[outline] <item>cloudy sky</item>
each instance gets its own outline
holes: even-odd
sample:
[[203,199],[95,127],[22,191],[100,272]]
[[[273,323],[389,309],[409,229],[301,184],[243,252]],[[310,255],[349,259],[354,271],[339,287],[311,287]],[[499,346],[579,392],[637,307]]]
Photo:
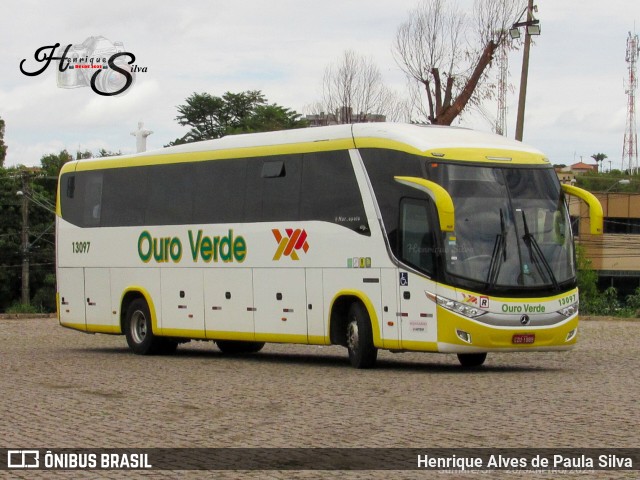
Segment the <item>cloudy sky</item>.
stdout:
[[[392,46],[398,26],[407,19],[418,0],[287,0],[191,1],[173,2],[112,0],[108,2],[4,0],[0,22],[0,115],[6,122],[5,142],[9,148],[5,165],[37,165],[43,154],[100,148],[127,153],[135,152],[135,138],[130,135],[141,119],[153,133],[148,140],[148,149],[158,148],[187,132],[175,122],[176,107],[195,91],[219,96],[228,91],[261,90],[268,100],[301,112],[320,97],[322,76],[326,65],[337,60],[347,48],[375,60],[388,86],[400,93],[406,90],[406,80],[393,59]],[[599,152],[607,154],[614,168],[620,165],[627,106],[623,82],[627,75],[625,53],[628,31],[640,30],[640,2],[629,0],[537,0],[542,32],[532,47],[524,137],[524,141],[544,151],[554,163],[573,163]],[[99,97],[89,88],[64,89],[57,86],[54,65],[38,76],[28,77],[19,71],[20,60],[27,59],[26,69],[35,70],[34,52],[41,47],[54,44],[81,43],[90,36],[102,36],[119,43],[136,55],[136,64],[148,71],[138,74],[135,85],[122,97]],[[510,81],[513,87],[508,99],[508,136],[513,137],[522,52],[510,55]],[[460,124],[490,132],[492,124],[477,115],[467,115]],[[471,12],[471,0],[458,0],[462,8]],[[495,116],[496,105],[487,104],[484,109]]]

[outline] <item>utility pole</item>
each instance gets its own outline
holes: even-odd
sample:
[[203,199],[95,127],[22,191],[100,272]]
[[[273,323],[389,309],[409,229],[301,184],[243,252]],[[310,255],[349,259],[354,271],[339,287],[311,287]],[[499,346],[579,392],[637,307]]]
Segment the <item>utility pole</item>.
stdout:
[[507,93],[508,71],[508,57],[507,44],[505,41],[499,49],[498,60],[499,71],[498,86],[498,111],[495,129],[495,133],[506,137],[507,133]]
[[28,197],[29,187],[28,183],[29,179],[27,173],[23,171],[22,180],[22,228],[21,237],[22,259],[22,296],[21,300],[23,305],[30,305],[30,289],[29,285],[30,281],[29,276],[30,263],[29,256],[29,214],[28,205],[29,201]]
[[[522,142],[523,134],[524,120],[526,96],[530,50],[531,36],[527,28],[525,28],[525,36],[523,58],[519,96],[519,97],[515,139]],[[528,0],[527,13],[527,23],[530,23],[533,19],[533,0]]]

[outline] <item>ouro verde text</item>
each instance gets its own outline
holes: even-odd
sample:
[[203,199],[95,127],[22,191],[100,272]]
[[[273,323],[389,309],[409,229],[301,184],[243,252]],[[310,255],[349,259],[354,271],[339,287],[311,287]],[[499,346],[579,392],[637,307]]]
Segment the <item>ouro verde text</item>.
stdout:
[[[245,239],[241,236],[234,236],[233,230],[229,229],[227,235],[221,236],[206,236],[201,229],[194,233],[191,229],[187,232],[189,247],[189,252],[193,261],[206,263],[222,261],[226,263],[231,262],[243,262],[247,254],[247,247]],[[157,263],[178,263],[182,260],[183,252],[183,243],[179,236],[167,237],[155,237],[150,232],[145,230],[139,236],[137,244],[138,255],[143,262],[147,263],[153,260]]]

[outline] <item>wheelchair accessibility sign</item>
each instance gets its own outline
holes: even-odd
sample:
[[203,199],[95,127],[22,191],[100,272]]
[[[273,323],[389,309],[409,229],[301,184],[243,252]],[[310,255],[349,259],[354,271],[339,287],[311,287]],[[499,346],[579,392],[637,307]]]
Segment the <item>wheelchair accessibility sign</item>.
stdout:
[[408,276],[408,272],[400,272],[399,275],[399,282],[400,286],[404,286],[404,287],[408,286],[409,281]]

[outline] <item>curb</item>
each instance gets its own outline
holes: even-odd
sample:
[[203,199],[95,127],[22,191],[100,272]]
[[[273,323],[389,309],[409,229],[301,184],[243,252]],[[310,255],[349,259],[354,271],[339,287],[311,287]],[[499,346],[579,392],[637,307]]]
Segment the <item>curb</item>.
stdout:
[[46,314],[9,314],[5,313],[0,315],[0,320],[28,320],[43,319],[56,318],[56,313]]

